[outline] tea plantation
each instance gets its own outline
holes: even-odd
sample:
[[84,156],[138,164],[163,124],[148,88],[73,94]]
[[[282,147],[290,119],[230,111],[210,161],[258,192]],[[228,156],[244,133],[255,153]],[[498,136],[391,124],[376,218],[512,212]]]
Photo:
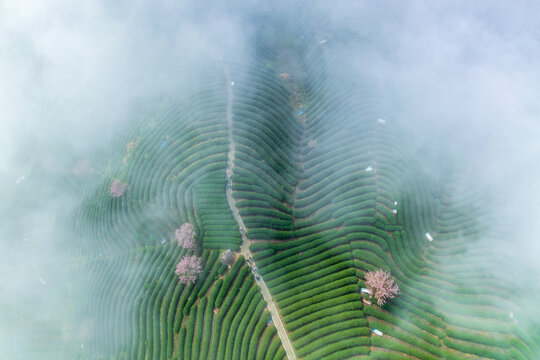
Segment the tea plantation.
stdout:
[[[455,180],[434,174],[413,149],[413,140],[392,120],[396,118],[384,97],[375,76],[358,70],[358,58],[337,56],[343,46],[369,50],[369,44],[360,38],[346,38],[338,31],[324,34],[301,24],[310,12],[301,10],[299,24],[275,23],[271,32],[254,36],[250,58],[219,59],[210,55],[195,84],[189,82],[181,92],[138,108],[130,127],[108,147],[87,158],[94,171],[81,178],[73,177],[66,185],[82,194],[72,223],[77,235],[68,248],[73,255],[72,268],[81,280],[72,289],[73,297],[82,304],[76,312],[77,341],[70,350],[76,359],[284,359],[288,358],[251,268],[240,252],[243,237],[226,197],[229,142],[234,141],[235,149],[231,181],[232,195],[244,223],[254,261],[275,302],[297,359],[535,359],[540,353],[540,328],[528,326],[524,315],[508,298],[514,288],[485,273],[490,250],[480,238],[492,235],[486,227],[485,199],[471,186],[470,193],[452,191]],[[182,285],[173,272],[185,252],[174,240],[174,231],[186,222],[192,224],[197,234],[195,253],[201,257],[203,272],[194,285]],[[390,272],[399,286],[399,295],[383,306],[363,304],[364,273],[381,268]],[[128,184],[128,189],[121,197],[111,197],[109,187],[114,178]],[[231,267],[220,264],[219,257],[226,248],[234,251],[237,257]],[[232,138],[228,137],[227,105],[232,106]]]

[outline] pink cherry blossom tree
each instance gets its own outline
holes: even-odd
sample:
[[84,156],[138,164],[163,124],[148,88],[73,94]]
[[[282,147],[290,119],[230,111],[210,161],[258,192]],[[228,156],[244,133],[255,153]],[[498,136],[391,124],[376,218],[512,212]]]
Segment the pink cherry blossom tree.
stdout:
[[381,269],[375,271],[370,271],[365,274],[365,279],[366,287],[371,290],[372,296],[377,299],[377,304],[380,306],[384,305],[388,299],[394,298],[398,293],[399,288],[397,284],[394,284],[394,280],[389,273]]
[[127,189],[128,185],[127,183],[122,183],[119,179],[115,179],[112,183],[110,187],[110,192],[111,196],[115,197],[119,197],[122,196]]
[[195,250],[195,238],[196,234],[193,227],[190,223],[184,223],[180,228],[175,230],[175,237],[178,242],[180,246],[188,250]]
[[201,273],[202,273],[201,260],[198,256],[193,255],[188,257],[183,257],[177,265],[176,267],[175,274],[177,275],[180,282],[186,285],[191,285],[189,284],[195,283]]

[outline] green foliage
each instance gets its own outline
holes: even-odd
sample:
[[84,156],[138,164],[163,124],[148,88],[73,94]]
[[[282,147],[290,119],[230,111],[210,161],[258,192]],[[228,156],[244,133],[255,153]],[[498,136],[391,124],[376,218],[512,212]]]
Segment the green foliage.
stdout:
[[[232,130],[235,152],[232,193],[252,243],[250,248],[259,270],[274,297],[298,356],[307,359],[367,358],[398,359],[405,357],[459,359],[474,355],[484,358],[534,359],[539,336],[525,332],[519,325],[508,327],[507,303],[499,285],[466,268],[467,249],[480,253],[485,250],[474,245],[482,226],[474,219],[478,213],[443,192],[447,185],[428,175],[403,144],[400,130],[389,123],[382,126],[374,120],[383,114],[371,79],[355,76],[348,59],[336,57],[335,52],[320,45],[310,34],[301,31],[289,40],[305,76],[293,84],[283,84],[275,70],[284,49],[257,42],[253,62],[229,64],[235,79]],[[91,292],[80,319],[99,317],[95,328],[102,330],[89,348],[88,358],[282,359],[286,356],[274,326],[266,326],[271,316],[242,256],[229,270],[218,262],[219,249],[239,250],[242,240],[225,194],[228,148],[227,93],[222,70],[211,61],[196,90],[187,87],[181,100],[169,98],[146,114],[106,154],[96,158],[96,162],[110,161],[100,177],[120,176],[130,187],[124,198],[111,199],[102,180],[84,183],[80,214],[74,220],[82,243],[73,247],[75,258],[87,261],[80,271],[88,274]],[[198,233],[196,254],[203,256],[204,272],[196,285],[179,285],[171,271],[186,252],[169,240],[176,226],[185,222],[193,223]],[[365,270],[390,269],[401,289],[401,294],[383,308],[362,305],[359,292]],[[138,139],[125,167],[121,162],[127,142]],[[385,337],[372,336],[369,329],[375,327],[385,332]],[[427,231],[436,234],[433,244],[424,237]],[[335,46],[342,46],[342,36],[334,36]],[[296,105],[306,113],[301,117],[296,115]],[[300,25],[305,11],[298,11]]]
[[232,283],[235,279],[237,274],[244,264],[245,260],[243,258],[239,258],[239,259],[233,266],[231,270],[224,280],[219,293],[216,298],[214,306],[217,308],[221,307],[221,305],[230,288]]
[[499,351],[477,346],[473,343],[466,343],[452,340],[449,338],[444,338],[444,344],[450,348],[457,350],[463,353],[468,353],[476,355],[482,357],[486,358],[499,359],[505,359],[506,355],[500,351]]

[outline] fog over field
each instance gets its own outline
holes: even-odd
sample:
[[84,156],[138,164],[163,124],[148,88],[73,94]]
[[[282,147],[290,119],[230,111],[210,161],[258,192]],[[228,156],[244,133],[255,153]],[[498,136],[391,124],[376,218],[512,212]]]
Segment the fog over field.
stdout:
[[[359,5],[357,11],[366,13],[368,27],[376,36],[373,64],[381,73],[395,107],[396,120],[413,134],[422,156],[426,157],[435,172],[449,160],[455,177],[466,179],[467,185],[486,192],[490,199],[484,211],[491,214],[493,228],[504,233],[502,242],[497,242],[501,254],[510,255],[513,263],[530,265],[532,278],[525,278],[524,285],[535,283],[540,273],[538,228],[540,224],[539,191],[540,168],[536,165],[540,155],[540,130],[538,94],[540,94],[540,69],[536,66],[540,55],[539,39],[540,28],[534,14],[540,5],[530,1],[520,1],[512,5],[442,1],[435,4],[416,2],[409,4],[392,3],[383,8],[369,5]],[[346,25],[354,27],[354,14],[337,6],[336,17],[345,18]]]
[[[153,106],[173,95],[187,100],[186,88],[197,89],[203,81],[199,75],[206,65],[250,61],[256,25],[250,15],[268,13],[294,25],[296,6],[287,1],[260,2],[130,1],[109,2],[100,0],[64,1],[0,0],[0,260],[0,359],[70,358],[66,349],[84,337],[84,324],[74,324],[79,307],[82,280],[73,274],[72,267],[86,264],[88,254],[71,252],[79,237],[72,229],[72,220],[81,208],[79,194],[65,185],[78,161],[88,159],[94,152],[104,152],[121,139],[141,113],[153,113]],[[480,225],[487,230],[480,241],[489,249],[481,265],[486,274],[510,285],[514,292],[508,298],[515,303],[516,320],[538,328],[540,321],[538,306],[540,270],[540,49],[539,2],[521,0],[510,3],[456,1],[366,2],[349,1],[315,2],[308,9],[314,20],[309,25],[326,44],[339,40],[328,29],[345,36],[356,36],[366,43],[364,48],[336,47],[337,56],[354,60],[357,72],[375,81],[388,124],[396,125],[408,149],[428,172],[452,183],[449,193],[466,201],[471,192],[482,196]],[[465,249],[463,257],[444,259],[450,264],[474,255]],[[327,61],[306,56],[304,63]],[[149,209],[147,217],[161,217]],[[89,164],[96,169],[102,164]]]

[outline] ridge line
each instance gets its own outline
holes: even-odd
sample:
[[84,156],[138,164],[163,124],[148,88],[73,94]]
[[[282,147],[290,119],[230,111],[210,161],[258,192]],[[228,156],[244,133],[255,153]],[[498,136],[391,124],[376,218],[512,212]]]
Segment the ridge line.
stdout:
[[232,110],[233,92],[232,88],[234,84],[231,80],[228,68],[222,63],[223,68],[227,82],[227,92],[228,96],[226,108],[227,125],[228,129],[229,149],[226,174],[227,180],[226,195],[230,208],[239,227],[242,238],[241,255],[245,257],[251,269],[254,276],[258,275],[258,280],[255,276],[255,281],[259,288],[266,303],[281,342],[289,360],[296,360],[297,358],[294,349],[279,315],[275,301],[269,291],[263,279],[258,273],[258,271],[249,249],[250,241],[246,233],[245,226],[236,206],[235,200],[232,196],[232,180],[235,146],[232,135]]

